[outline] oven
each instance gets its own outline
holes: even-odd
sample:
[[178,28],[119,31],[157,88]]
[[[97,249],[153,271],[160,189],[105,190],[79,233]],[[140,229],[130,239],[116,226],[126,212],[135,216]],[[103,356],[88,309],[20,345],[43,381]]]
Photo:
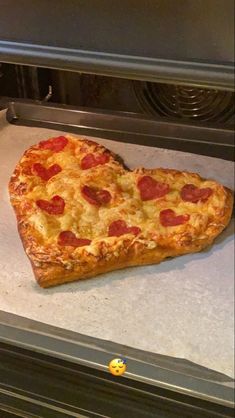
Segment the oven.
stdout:
[[[217,239],[213,247],[201,253],[188,255],[153,266],[130,269],[82,282],[77,282],[48,290],[40,289],[34,283],[31,271],[18,239],[13,216],[7,194],[7,182],[16,162],[27,147],[41,139],[65,132],[84,137],[93,138],[121,156],[131,169],[142,165],[147,167],[166,167],[197,172],[204,177],[214,178],[234,190],[234,2],[229,0],[183,1],[127,1],[123,3],[106,1],[44,0],[0,1],[0,184],[2,199],[0,222],[1,245],[0,258],[1,269],[0,322],[0,417],[7,417],[163,417],[231,417],[234,411],[234,289],[233,285],[234,265],[233,219],[228,227]],[[112,376],[107,368],[110,360],[118,357],[125,358],[128,371],[121,377]]]

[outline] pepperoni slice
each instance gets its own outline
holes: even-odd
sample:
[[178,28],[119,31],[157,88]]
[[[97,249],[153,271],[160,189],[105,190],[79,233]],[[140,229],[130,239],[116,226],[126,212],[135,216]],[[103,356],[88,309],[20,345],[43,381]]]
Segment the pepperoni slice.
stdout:
[[123,220],[118,220],[113,222],[109,225],[108,236],[114,236],[118,237],[125,234],[130,233],[137,235],[141,232],[141,230],[140,228],[136,226],[128,227],[125,221]]
[[63,214],[65,205],[64,199],[57,195],[55,195],[50,201],[44,200],[37,200],[36,203],[39,208],[47,212],[48,214],[57,215]]
[[39,144],[39,148],[42,149],[48,149],[55,152],[59,152],[64,149],[68,142],[68,140],[67,138],[63,136],[58,136],[60,137],[51,138],[45,141],[41,141]]
[[82,158],[81,163],[81,168],[84,170],[94,167],[99,166],[97,165],[102,165],[106,163],[110,160],[110,155],[107,153],[99,154],[95,155],[95,154],[90,153],[88,154]]
[[169,185],[165,183],[161,183],[157,181],[150,176],[145,176],[138,180],[137,187],[139,188],[141,199],[144,201],[146,201],[162,197],[164,196],[168,193],[169,189]]
[[181,190],[181,194],[180,192],[181,198],[185,201],[195,203],[200,202],[198,201],[204,202],[212,195],[213,191],[211,188],[199,188],[192,184],[186,184]]
[[99,190],[96,189],[88,186],[83,186],[81,190],[81,192],[83,196],[89,203],[93,205],[100,206],[103,204],[107,204],[109,203],[111,199],[111,195],[109,192],[109,191],[101,189]]
[[189,220],[190,216],[188,214],[180,215],[176,215],[174,211],[171,209],[165,209],[160,212],[160,223],[164,226],[166,227],[171,226],[175,226],[180,225],[185,223]]
[[83,246],[88,245],[91,243],[91,240],[82,238],[77,238],[75,234],[73,232],[69,231],[64,231],[60,233],[58,239],[58,244],[62,246],[68,246],[79,247]]
[[57,174],[62,171],[62,168],[57,164],[55,164],[49,167],[48,169],[43,166],[43,165],[39,163],[35,163],[32,167],[32,173],[34,173],[40,177],[42,178],[40,179],[46,180],[46,181]]

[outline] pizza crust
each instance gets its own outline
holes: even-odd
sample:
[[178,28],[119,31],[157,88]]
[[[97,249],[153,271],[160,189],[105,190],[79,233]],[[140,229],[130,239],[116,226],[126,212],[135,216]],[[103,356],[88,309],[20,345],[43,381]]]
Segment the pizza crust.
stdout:
[[[41,287],[48,287],[80,279],[84,279],[108,272],[132,266],[138,266],[158,263],[167,258],[200,251],[212,243],[227,225],[231,217],[233,205],[233,195],[231,191],[215,182],[211,183],[214,189],[214,201],[215,210],[208,204],[199,205],[199,209],[195,209],[195,205],[185,204],[182,209],[192,210],[192,218],[195,217],[195,223],[166,229],[167,233],[161,232],[154,237],[154,234],[142,233],[138,236],[128,233],[118,237],[96,236],[98,231],[92,231],[93,235],[91,245],[75,248],[69,246],[59,247],[54,238],[56,228],[61,228],[61,223],[57,225],[53,217],[51,231],[49,226],[49,238],[41,234],[32,221],[35,209],[32,197],[33,190],[39,190],[46,185],[39,182],[35,185],[33,179],[23,175],[22,171],[38,157],[38,149],[36,145],[26,152],[16,168],[9,184],[9,190],[12,204],[16,213],[19,233],[26,252],[31,262],[36,279]],[[136,182],[141,175],[157,176],[177,184],[194,182],[199,185],[205,181],[197,174],[167,169],[146,170],[142,168],[129,173],[116,159],[114,155],[110,153],[111,159],[108,164],[89,170],[85,173],[81,172],[78,181],[85,175],[85,183],[89,180],[96,183],[105,181],[104,177],[110,176],[109,183],[114,197],[113,210],[119,210],[125,204],[111,184],[110,179],[115,178],[123,180],[124,185],[123,194],[128,190],[128,181]],[[70,146],[75,153],[84,148],[85,153],[92,151],[107,152],[105,148],[80,138],[67,137],[72,140]],[[53,157],[62,160],[61,156],[45,153],[45,157],[48,161],[48,155],[54,163]],[[138,209],[138,198],[132,195],[133,205],[137,205],[136,214]],[[173,204],[170,200],[165,204],[163,199],[159,204],[166,207]],[[146,204],[146,210],[152,210],[151,205]],[[76,151],[76,140],[80,147]],[[88,205],[88,210],[96,210]],[[142,213],[144,209],[143,201],[141,207]],[[57,189],[60,180],[58,175]],[[131,213],[131,206],[128,207],[129,213]],[[181,210],[179,202],[177,207]],[[134,211],[132,218],[136,216]],[[118,187],[123,185],[119,182]],[[69,210],[66,216],[70,215]],[[197,220],[197,210],[199,215]],[[83,224],[78,226],[82,228]]]
[[[167,258],[200,251],[212,244],[216,236],[220,234],[229,221],[231,216],[232,196],[229,192],[227,202],[227,208],[223,220],[221,219],[219,224],[211,226],[205,232],[205,238],[201,239],[199,238],[189,245],[186,242],[180,243],[174,248],[166,248],[159,246],[153,249],[149,249],[144,245],[137,242],[131,244],[126,252],[127,241],[124,241],[117,256],[113,256],[107,259],[92,258],[88,254],[82,266],[75,262],[70,269],[64,265],[47,262],[43,263],[39,268],[31,261],[35,276],[40,286],[45,288],[80,279],[87,279],[105,273],[116,270],[122,269],[133,266],[140,266],[159,263]],[[22,242],[24,239],[23,234],[21,236]],[[113,253],[111,247],[109,254]]]

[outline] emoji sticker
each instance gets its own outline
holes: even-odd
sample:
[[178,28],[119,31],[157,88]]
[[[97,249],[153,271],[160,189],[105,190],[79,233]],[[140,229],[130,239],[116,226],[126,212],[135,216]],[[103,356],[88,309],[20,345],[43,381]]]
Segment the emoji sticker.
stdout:
[[109,364],[109,369],[111,373],[115,376],[120,376],[124,374],[126,370],[126,360],[124,359],[118,358],[114,358],[116,359],[111,360]]

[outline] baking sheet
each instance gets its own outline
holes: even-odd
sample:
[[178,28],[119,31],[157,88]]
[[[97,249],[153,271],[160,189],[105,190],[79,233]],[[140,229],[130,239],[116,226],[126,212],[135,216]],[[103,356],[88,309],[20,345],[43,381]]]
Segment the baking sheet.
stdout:
[[[94,337],[115,342],[148,351],[189,360],[234,378],[234,365],[233,361],[234,345],[234,255],[233,220],[211,248],[198,254],[188,255],[165,261],[158,265],[131,268],[106,274],[93,279],[73,283],[50,289],[41,289],[35,282],[29,261],[24,252],[17,232],[15,216],[9,202],[7,184],[15,165],[26,148],[37,142],[61,132],[40,128],[31,128],[9,125],[5,117],[5,110],[0,115],[0,286],[0,309],[12,313]],[[233,163],[215,158],[174,151],[123,143],[101,139],[96,140],[120,155],[130,168],[144,166],[148,168],[167,167],[198,172],[202,176],[215,179],[232,188],[234,184],[234,170]]]

